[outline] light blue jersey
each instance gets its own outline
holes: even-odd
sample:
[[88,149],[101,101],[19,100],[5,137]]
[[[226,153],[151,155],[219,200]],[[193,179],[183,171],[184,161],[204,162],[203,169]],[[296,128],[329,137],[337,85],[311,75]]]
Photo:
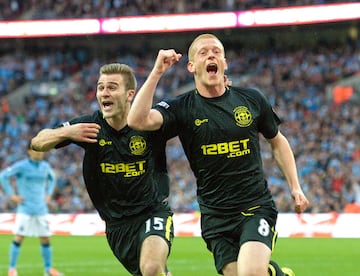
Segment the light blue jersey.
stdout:
[[[10,166],[0,173],[0,181],[6,194],[9,196],[16,194],[25,200],[17,206],[17,213],[27,214],[28,215],[44,215],[48,214],[48,207],[46,201],[46,195],[52,195],[54,189],[56,180],[55,173],[48,162],[43,160],[41,161],[33,161],[28,158],[17,162]],[[16,187],[17,191],[14,191],[13,187],[11,184],[11,179],[16,179]]]

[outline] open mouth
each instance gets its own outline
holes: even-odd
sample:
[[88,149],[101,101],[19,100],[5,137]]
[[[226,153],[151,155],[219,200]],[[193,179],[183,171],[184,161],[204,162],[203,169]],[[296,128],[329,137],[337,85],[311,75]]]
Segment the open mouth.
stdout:
[[207,72],[212,74],[216,74],[218,69],[217,64],[213,63],[209,63],[211,64],[208,64],[206,68]]
[[103,101],[102,104],[104,110],[111,109],[111,108],[113,105],[114,104],[110,101]]

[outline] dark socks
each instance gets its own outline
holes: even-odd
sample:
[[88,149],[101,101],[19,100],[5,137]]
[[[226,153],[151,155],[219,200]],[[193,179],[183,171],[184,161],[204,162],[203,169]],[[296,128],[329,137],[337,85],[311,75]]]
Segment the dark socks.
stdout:
[[268,268],[268,275],[271,276],[286,276],[282,271],[278,264],[275,262],[271,260],[270,261]]

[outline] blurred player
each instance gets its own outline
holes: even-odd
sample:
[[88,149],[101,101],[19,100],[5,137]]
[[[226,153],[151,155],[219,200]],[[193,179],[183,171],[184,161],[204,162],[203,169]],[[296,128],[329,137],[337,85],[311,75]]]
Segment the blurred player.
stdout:
[[85,152],[83,163],[83,174],[86,187],[94,205],[106,225],[106,236],[113,253],[129,272],[134,275],[151,276],[165,276],[167,258],[170,253],[173,236],[172,213],[167,202],[169,191],[169,180],[166,166],[165,151],[166,137],[161,131],[155,132],[148,132],[134,131],[127,126],[127,116],[136,88],[136,80],[131,68],[124,64],[113,63],[105,65],[100,68],[96,94],[100,109],[92,114],[78,117],[64,123],[57,128],[41,130],[32,140],[32,148],[41,151],[47,151],[54,148],[60,148],[73,143],[83,148]]
[[[0,181],[5,192],[13,203],[17,204],[17,211],[14,231],[15,235],[12,243],[10,247],[10,258],[8,276],[18,276],[16,268],[17,261],[20,253],[21,245],[25,237],[39,237],[41,246],[41,254],[44,261],[44,270],[46,276],[61,276],[63,274],[52,267],[52,248],[50,244],[50,238],[51,234],[48,222],[48,203],[50,203],[52,194],[54,190],[56,181],[55,173],[48,162],[44,160],[44,153],[31,150],[29,142],[29,146],[27,150],[28,158],[17,162],[7,168],[0,173]],[[12,184],[13,179],[15,182],[15,190]]]
[[173,50],[160,50],[152,70],[134,101],[128,116],[128,123],[132,128],[144,130],[176,130],[197,181],[197,192],[201,215],[201,224],[202,236],[213,255],[218,273],[226,276],[271,275],[294,275],[293,270],[286,268],[282,269],[270,259],[277,236],[275,228],[278,213],[264,177],[260,152],[259,133],[263,135],[271,145],[274,156],[288,183],[297,213],[303,212],[308,207],[308,202],[299,184],[294,156],[287,140],[278,129],[280,121],[265,97],[261,92],[255,89],[239,88],[224,85],[224,74],[227,69],[224,47],[216,36],[209,34],[204,34],[197,37],[189,47],[187,70],[194,75],[195,89],[172,99],[162,101],[152,108],[154,95],[158,82],[166,71],[183,56]]

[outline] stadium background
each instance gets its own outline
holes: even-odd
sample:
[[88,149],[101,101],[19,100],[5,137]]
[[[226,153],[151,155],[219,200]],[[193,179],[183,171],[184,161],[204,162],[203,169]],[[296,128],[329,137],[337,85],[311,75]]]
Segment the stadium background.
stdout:
[[[287,135],[294,150],[302,185],[311,203],[308,213],[343,213],[354,207],[360,209],[360,108],[355,96],[359,91],[358,85],[352,87],[353,96],[335,102],[333,97],[328,97],[329,86],[337,82],[357,76],[360,71],[360,41],[358,35],[359,21],[342,22],[300,26],[213,30],[197,32],[83,36],[5,39],[0,39],[0,92],[1,102],[0,125],[0,169],[26,156],[25,149],[28,140],[41,128],[52,127],[77,115],[92,112],[97,106],[95,92],[98,70],[101,65],[108,62],[122,62],[134,67],[140,86],[146,77],[160,48],[174,48],[185,54],[191,40],[199,33],[212,32],[219,36],[225,45],[229,67],[228,74],[234,85],[256,86],[265,92],[284,121],[282,131]],[[354,1],[175,1],[144,1],[77,1],[14,1],[2,1],[0,16],[3,20],[106,17],[129,15],[143,15],[163,13],[235,10],[284,6]],[[52,151],[46,156],[57,171],[58,183],[51,207],[51,213],[94,213],[93,208],[84,187],[81,168],[82,154],[81,149],[71,146],[59,151]],[[176,213],[197,211],[195,184],[178,140],[170,140],[167,150],[171,185],[170,203]],[[269,149],[264,142],[263,152],[264,165],[271,189],[280,212],[292,213],[292,203],[285,181],[271,157]],[[191,87],[192,77],[185,72],[186,57],[162,81],[157,92],[158,98],[179,93]],[[13,208],[0,188],[0,213],[14,212]],[[104,3],[101,8],[95,3]]]

